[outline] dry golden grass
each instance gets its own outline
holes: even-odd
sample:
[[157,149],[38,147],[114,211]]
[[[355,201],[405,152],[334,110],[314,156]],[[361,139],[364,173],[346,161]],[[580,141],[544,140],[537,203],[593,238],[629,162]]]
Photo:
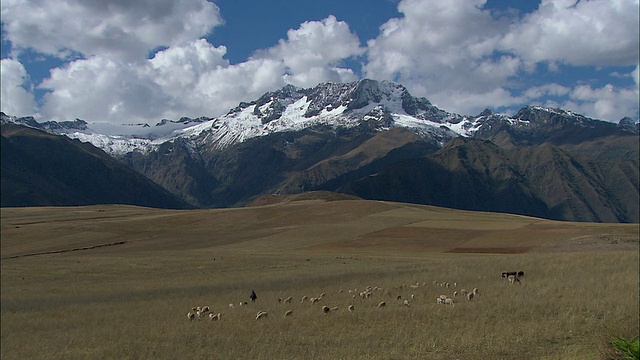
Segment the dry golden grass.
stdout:
[[[638,225],[584,224],[554,222],[519,216],[457,211],[413,205],[360,201],[303,201],[285,204],[242,209],[174,211],[117,206],[66,208],[2,209],[1,334],[3,359],[169,358],[290,359],[308,358],[333,359],[560,359],[598,358],[614,335],[638,337]],[[454,307],[436,304],[436,296],[478,286],[481,295],[472,301],[457,301]],[[221,322],[187,320],[187,313],[192,307],[205,305],[222,314]],[[527,247],[529,252],[518,254],[486,254],[450,253],[456,249],[506,249]],[[499,277],[501,270],[525,270],[521,285],[510,285]],[[368,286],[379,286],[370,299],[351,298]],[[319,304],[300,303],[302,296],[314,297],[326,292]],[[253,288],[259,294],[256,303],[240,306]],[[269,311],[268,319],[254,320],[258,310]],[[458,283],[448,289],[435,285],[433,281]],[[321,306],[339,307],[339,311],[322,314]],[[277,299],[293,296],[292,305],[280,304]],[[397,295],[410,300],[410,307],[403,306]],[[380,310],[376,304],[385,300],[388,305]],[[92,248],[92,246],[119,243],[124,244]],[[356,307],[353,313],[346,310],[351,303]],[[290,308],[294,316],[283,317]]]

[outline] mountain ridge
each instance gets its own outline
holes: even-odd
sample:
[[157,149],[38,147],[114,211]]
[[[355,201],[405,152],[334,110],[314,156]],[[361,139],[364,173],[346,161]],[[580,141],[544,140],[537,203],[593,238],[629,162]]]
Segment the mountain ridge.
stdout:
[[162,208],[186,209],[190,206],[141,174],[130,169],[90,144],[35,129],[13,124],[2,124],[2,163],[2,192],[1,203],[2,207],[32,206],[84,205],[115,203]]
[[[2,123],[20,123],[91,143],[197,208],[242,206],[268,194],[293,194],[310,191],[341,191],[361,197],[430,204],[458,208],[509,212],[565,220],[617,222],[638,222],[637,207],[627,201],[638,198],[638,124],[625,117],[617,124],[589,118],[566,110],[526,105],[513,116],[493,113],[489,108],[476,116],[463,116],[439,109],[426,99],[413,97],[406,88],[396,83],[365,80],[343,84],[325,83],[306,90],[289,85],[248,102],[243,102],[221,117],[182,118],[176,121],[164,119],[154,126],[129,125],[121,135],[96,134],[87,122],[79,119],[59,125],[49,122],[39,124],[32,118],[16,118],[2,114]],[[541,178],[564,191],[545,193]],[[571,196],[577,200],[563,207],[562,196]],[[412,179],[423,169],[421,184]],[[551,176],[539,169],[551,169]]]
[[[254,101],[241,103],[226,114],[216,118],[201,117],[193,119],[184,117],[176,121],[163,119],[152,127],[147,124],[135,125],[129,124],[129,129],[138,130],[130,135],[123,134],[111,135],[98,133],[91,130],[91,125],[80,119],[60,122],[50,121],[39,123],[32,117],[17,118],[2,114],[2,123],[15,122],[89,142],[115,156],[122,155],[132,151],[148,152],[166,142],[181,138],[186,139],[195,145],[222,148],[259,136],[264,136],[278,132],[296,131],[319,125],[343,127],[354,127],[363,122],[374,121],[380,129],[392,127],[404,127],[421,136],[435,139],[440,145],[458,136],[485,138],[494,137],[496,128],[510,127],[530,137],[540,131],[549,132],[565,126],[597,128],[601,131],[626,131],[638,133],[640,124],[636,124],[626,116],[617,124],[590,118],[561,109],[535,106],[524,106],[512,117],[501,114],[495,114],[488,109],[475,116],[465,116],[448,112],[435,107],[428,99],[413,97],[404,86],[392,82],[363,79],[352,83],[323,83],[308,89],[287,85],[278,90],[266,93]],[[156,133],[143,133],[151,128],[163,130]]]

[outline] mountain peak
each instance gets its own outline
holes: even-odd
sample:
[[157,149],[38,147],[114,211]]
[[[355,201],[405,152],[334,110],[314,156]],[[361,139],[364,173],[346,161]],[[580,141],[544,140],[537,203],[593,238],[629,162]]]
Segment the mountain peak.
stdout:
[[619,121],[618,126],[619,128],[630,131],[637,132],[640,130],[640,123],[635,123],[635,122],[632,118],[628,117],[624,117]]
[[571,123],[587,123],[595,120],[570,111],[558,108],[552,108],[537,106],[526,106],[521,109],[518,112],[514,117],[515,119],[524,120],[537,124],[552,125],[565,125]]

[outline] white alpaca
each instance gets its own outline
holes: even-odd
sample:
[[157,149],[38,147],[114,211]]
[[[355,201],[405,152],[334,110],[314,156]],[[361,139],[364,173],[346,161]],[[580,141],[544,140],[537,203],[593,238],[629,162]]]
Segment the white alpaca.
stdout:
[[268,317],[268,313],[265,311],[259,311],[256,316],[256,320],[263,319],[261,318],[266,318]]

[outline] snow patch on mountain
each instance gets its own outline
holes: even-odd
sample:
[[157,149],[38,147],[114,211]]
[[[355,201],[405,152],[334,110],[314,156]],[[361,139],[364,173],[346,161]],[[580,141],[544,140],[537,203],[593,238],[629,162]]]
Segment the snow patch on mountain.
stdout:
[[89,133],[76,132],[64,134],[73,139],[77,139],[83,142],[88,142],[110,154],[125,154],[136,150],[141,151],[146,153],[151,149],[153,142],[147,139],[134,138],[119,136],[98,134],[96,133]]

